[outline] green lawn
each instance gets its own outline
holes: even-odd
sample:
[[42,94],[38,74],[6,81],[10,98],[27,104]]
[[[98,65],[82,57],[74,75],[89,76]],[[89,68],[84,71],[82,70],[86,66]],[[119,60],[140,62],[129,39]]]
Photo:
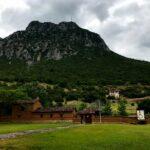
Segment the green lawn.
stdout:
[[64,126],[70,124],[69,122],[62,122],[60,123],[1,123],[0,126],[0,134],[10,133],[20,131],[32,130],[41,129],[54,128],[60,126]]
[[150,125],[134,125],[112,124],[104,124],[100,125],[96,124],[98,125],[86,125],[78,127],[67,129],[65,129],[49,133],[37,134],[32,135],[28,135],[14,139],[4,140],[0,141],[0,149],[22,150],[149,150],[150,148]]

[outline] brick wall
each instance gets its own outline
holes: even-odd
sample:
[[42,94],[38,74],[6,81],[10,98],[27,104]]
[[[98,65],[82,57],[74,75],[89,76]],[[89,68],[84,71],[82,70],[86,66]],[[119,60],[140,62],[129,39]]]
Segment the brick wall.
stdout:
[[[123,123],[136,124],[138,121],[136,117],[128,117],[114,116],[102,116],[101,119],[102,123]],[[92,116],[92,121],[93,123],[97,123],[100,122],[100,118],[98,117]],[[81,120],[80,116],[78,116],[72,120],[74,121],[72,122],[79,123],[81,122]],[[150,124],[150,120],[149,118],[149,122]]]
[[32,118],[34,120],[73,120],[74,115],[72,114],[74,113],[62,113],[64,114],[56,113],[33,113]]

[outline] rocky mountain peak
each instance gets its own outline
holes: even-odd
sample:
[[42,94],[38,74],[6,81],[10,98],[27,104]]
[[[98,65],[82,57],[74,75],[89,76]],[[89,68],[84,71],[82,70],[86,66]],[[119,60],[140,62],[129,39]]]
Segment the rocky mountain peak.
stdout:
[[60,29],[64,30],[75,29],[79,28],[79,27],[76,23],[71,21],[72,22],[60,22],[58,25]]
[[81,54],[85,57],[90,57],[93,55],[97,56],[102,55],[109,52],[110,51],[109,49],[102,38],[97,34],[81,28],[75,23],[73,22],[60,22],[59,24],[55,24],[50,22],[46,22],[42,23],[38,21],[32,21],[24,31],[18,31],[9,36],[4,39],[3,40],[0,45],[0,57],[4,56],[10,60],[13,59],[19,59],[24,60],[28,63],[36,62],[41,60],[42,59],[52,59],[57,60],[67,56],[68,57],[74,55]]
[[31,21],[33,22],[29,23],[28,28],[27,26],[26,31],[44,31],[48,29],[50,29],[57,26],[56,25],[56,24],[50,22],[46,22],[42,23],[38,21]]
[[42,23],[38,21],[31,21],[33,22],[29,23],[28,27],[25,29],[28,31],[33,31],[40,32],[49,30],[53,28],[54,29],[56,29],[65,30],[63,31],[68,30],[80,28],[79,27],[76,23],[72,22],[60,22],[59,24],[55,24],[50,22],[46,22]]

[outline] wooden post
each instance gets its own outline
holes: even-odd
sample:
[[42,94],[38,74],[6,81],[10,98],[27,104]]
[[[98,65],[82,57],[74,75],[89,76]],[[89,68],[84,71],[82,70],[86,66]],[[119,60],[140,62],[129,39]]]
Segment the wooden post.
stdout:
[[99,98],[99,122],[101,123],[102,122],[101,119],[101,102]]

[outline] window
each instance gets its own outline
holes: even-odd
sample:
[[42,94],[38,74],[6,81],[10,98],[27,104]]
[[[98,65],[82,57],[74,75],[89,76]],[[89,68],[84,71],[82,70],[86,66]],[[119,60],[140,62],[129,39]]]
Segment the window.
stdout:
[[43,118],[43,114],[41,114],[40,117]]
[[54,117],[53,116],[53,114],[50,114],[50,118]]

